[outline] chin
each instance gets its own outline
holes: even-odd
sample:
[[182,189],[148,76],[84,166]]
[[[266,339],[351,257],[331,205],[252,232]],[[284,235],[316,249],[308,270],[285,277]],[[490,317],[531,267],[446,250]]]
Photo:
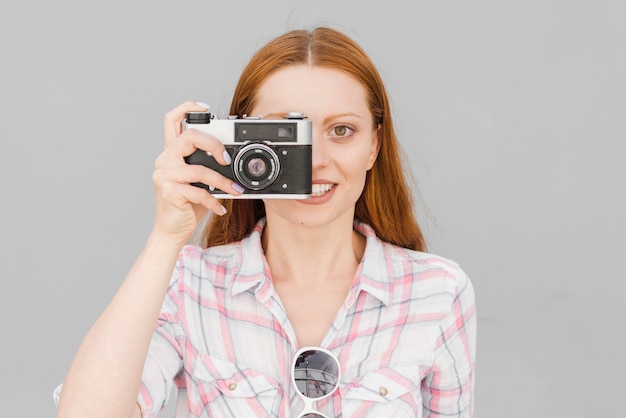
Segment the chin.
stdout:
[[269,219],[279,218],[288,223],[295,225],[299,225],[309,227],[323,227],[331,225],[338,225],[338,221],[343,220],[352,228],[354,216],[354,207],[341,211],[331,210],[331,208],[325,207],[318,205],[305,205],[294,201],[296,205],[288,205],[278,208],[270,208],[266,205],[266,212]]

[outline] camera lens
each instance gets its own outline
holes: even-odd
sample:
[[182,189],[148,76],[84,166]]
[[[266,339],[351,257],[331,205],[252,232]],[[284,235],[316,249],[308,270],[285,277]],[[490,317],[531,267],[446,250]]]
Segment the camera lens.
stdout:
[[250,143],[240,149],[236,154],[233,164],[237,180],[245,187],[252,190],[262,190],[270,186],[277,179],[280,168],[280,163],[277,154],[267,145],[263,143]]
[[267,165],[262,158],[251,158],[247,164],[247,169],[250,174],[255,177],[260,177],[264,175],[267,169]]

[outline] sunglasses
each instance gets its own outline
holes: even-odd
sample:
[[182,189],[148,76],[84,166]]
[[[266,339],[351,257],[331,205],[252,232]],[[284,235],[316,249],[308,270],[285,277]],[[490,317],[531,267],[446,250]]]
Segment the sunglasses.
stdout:
[[340,377],[340,367],[338,359],[329,351],[320,347],[303,347],[296,352],[292,365],[292,382],[296,389],[299,396],[303,399],[305,404],[304,409],[296,418],[328,418],[327,416],[312,408],[312,404],[317,401],[329,396],[337,390]]

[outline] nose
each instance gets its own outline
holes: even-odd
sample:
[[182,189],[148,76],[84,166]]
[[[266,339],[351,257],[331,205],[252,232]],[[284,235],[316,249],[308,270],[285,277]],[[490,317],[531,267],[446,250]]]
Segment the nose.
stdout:
[[317,130],[317,133],[314,127],[313,131],[312,144],[312,165],[313,169],[327,166],[330,160],[328,150],[328,145],[325,140],[324,135],[319,132],[322,130]]

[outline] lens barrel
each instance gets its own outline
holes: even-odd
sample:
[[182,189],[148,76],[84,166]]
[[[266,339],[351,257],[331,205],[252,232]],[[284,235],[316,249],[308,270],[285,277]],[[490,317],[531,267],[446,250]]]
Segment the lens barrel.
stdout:
[[234,172],[237,179],[243,186],[253,190],[262,190],[267,188],[273,184],[277,178],[280,171],[280,161],[277,155],[271,147],[263,143],[250,143],[241,148],[236,154],[233,164]]

